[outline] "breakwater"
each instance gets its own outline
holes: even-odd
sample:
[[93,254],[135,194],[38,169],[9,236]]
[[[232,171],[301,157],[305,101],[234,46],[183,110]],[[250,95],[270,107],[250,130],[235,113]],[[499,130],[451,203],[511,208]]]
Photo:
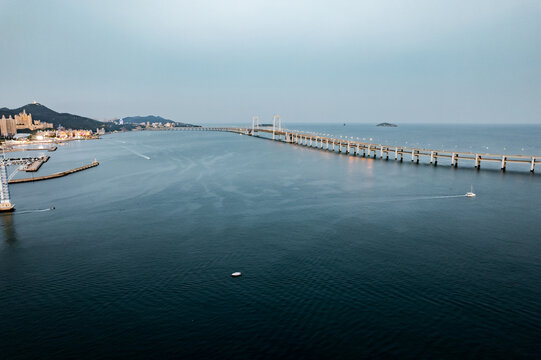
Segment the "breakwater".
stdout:
[[48,175],[30,178],[16,179],[9,180],[9,184],[13,184],[20,183],[40,181],[62,177],[78,172],[89,169],[95,167],[99,165],[99,161],[93,161],[92,163],[79,167],[61,172],[56,173]]

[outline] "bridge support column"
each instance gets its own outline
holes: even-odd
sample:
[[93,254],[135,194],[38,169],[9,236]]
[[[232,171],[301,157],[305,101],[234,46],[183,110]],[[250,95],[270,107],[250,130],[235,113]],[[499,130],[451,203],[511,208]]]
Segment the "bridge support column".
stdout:
[[434,166],[437,166],[438,156],[437,158],[438,153],[436,151],[434,154]]
[[386,156],[386,160],[389,160],[389,148],[386,148],[386,152],[385,150]]
[[430,164],[433,164],[434,158],[434,151],[431,151],[430,162]]
[[350,142],[348,141],[346,150],[346,154],[349,154],[350,152]]
[[534,171],[535,163],[535,159],[536,158],[532,157],[530,171],[532,174]]
[[452,166],[457,167],[458,163],[458,158],[457,154],[453,153],[452,152],[451,164]]
[[356,151],[356,156],[359,156],[360,154],[360,146],[361,145],[357,144]]
[[367,148],[367,154],[369,158],[371,155],[371,147],[369,144]]
[[0,162],[0,196],[1,194],[0,201],[0,211],[9,211],[13,210],[13,206],[10,201],[10,194],[9,190],[7,170],[7,166],[3,158]]
[[401,149],[400,156],[400,162],[403,162],[404,149]]
[[395,147],[395,152],[394,156],[395,162],[398,158],[398,148]]
[[326,139],[326,150],[329,150],[329,141],[330,140]]
[[383,146],[380,145],[380,159],[383,158],[383,154],[384,150]]
[[313,140],[311,136],[310,138],[310,147],[314,146],[313,145]]
[[415,151],[416,150],[412,149],[411,156],[411,160],[413,163],[415,155]]
[[475,157],[475,167],[478,171],[480,168],[480,158],[479,154],[476,154]]
[[506,168],[506,157],[504,156],[502,156],[501,169],[501,170],[505,172]]

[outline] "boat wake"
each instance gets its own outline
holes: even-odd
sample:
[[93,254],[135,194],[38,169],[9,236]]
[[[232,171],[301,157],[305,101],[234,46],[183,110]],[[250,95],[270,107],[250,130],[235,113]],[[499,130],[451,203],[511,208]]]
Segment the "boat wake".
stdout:
[[150,160],[151,158],[145,155],[135,151],[125,146],[122,146],[123,148],[136,155],[145,159]]
[[410,201],[429,200],[442,199],[466,197],[466,195],[462,194],[464,195],[450,195],[430,196],[421,196],[417,197],[401,198],[390,199],[382,200],[380,200],[384,202],[399,201]]
[[17,209],[16,214],[22,214],[35,213],[51,211],[55,209],[54,205],[49,208],[43,209],[38,209],[22,210],[18,210]]

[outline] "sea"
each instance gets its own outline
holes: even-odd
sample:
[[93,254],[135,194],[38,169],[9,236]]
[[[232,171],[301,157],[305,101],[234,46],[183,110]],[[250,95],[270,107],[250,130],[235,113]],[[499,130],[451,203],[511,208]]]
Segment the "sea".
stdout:
[[[420,163],[354,156],[231,133],[192,131],[145,131],[110,134],[96,140],[66,142],[54,152],[8,152],[5,156],[52,156],[33,177],[66,170],[99,160],[100,166],[71,175],[46,181],[9,185],[16,212],[0,214],[0,359],[101,359],[110,358],[151,359],[360,359],[367,358],[446,359],[467,358],[536,359],[541,358],[541,164],[536,175],[529,172],[529,164],[510,164],[504,173],[497,164],[484,164],[478,172],[471,161],[459,161],[459,167],[450,167],[450,159],[440,159],[437,168],[422,158]],[[372,124],[288,124],[287,128],[381,144],[504,154],[541,155],[541,125],[401,125],[395,128],[377,127]],[[10,166],[9,172],[15,179],[31,176]],[[475,199],[463,196],[473,187]],[[239,270],[241,277],[230,277]]]

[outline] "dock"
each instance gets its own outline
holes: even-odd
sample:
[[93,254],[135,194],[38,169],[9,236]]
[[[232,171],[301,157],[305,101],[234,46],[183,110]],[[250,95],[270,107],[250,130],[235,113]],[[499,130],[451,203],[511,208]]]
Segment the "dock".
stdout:
[[43,156],[38,160],[33,162],[29,165],[27,165],[24,169],[24,171],[29,172],[37,172],[44,163],[48,161],[50,157],[48,156]]
[[48,175],[30,178],[16,179],[9,180],[8,184],[13,184],[31,182],[39,181],[57,178],[62,177],[78,172],[89,169],[95,167],[99,165],[99,161],[93,161],[92,163],[79,167],[69,170]]

